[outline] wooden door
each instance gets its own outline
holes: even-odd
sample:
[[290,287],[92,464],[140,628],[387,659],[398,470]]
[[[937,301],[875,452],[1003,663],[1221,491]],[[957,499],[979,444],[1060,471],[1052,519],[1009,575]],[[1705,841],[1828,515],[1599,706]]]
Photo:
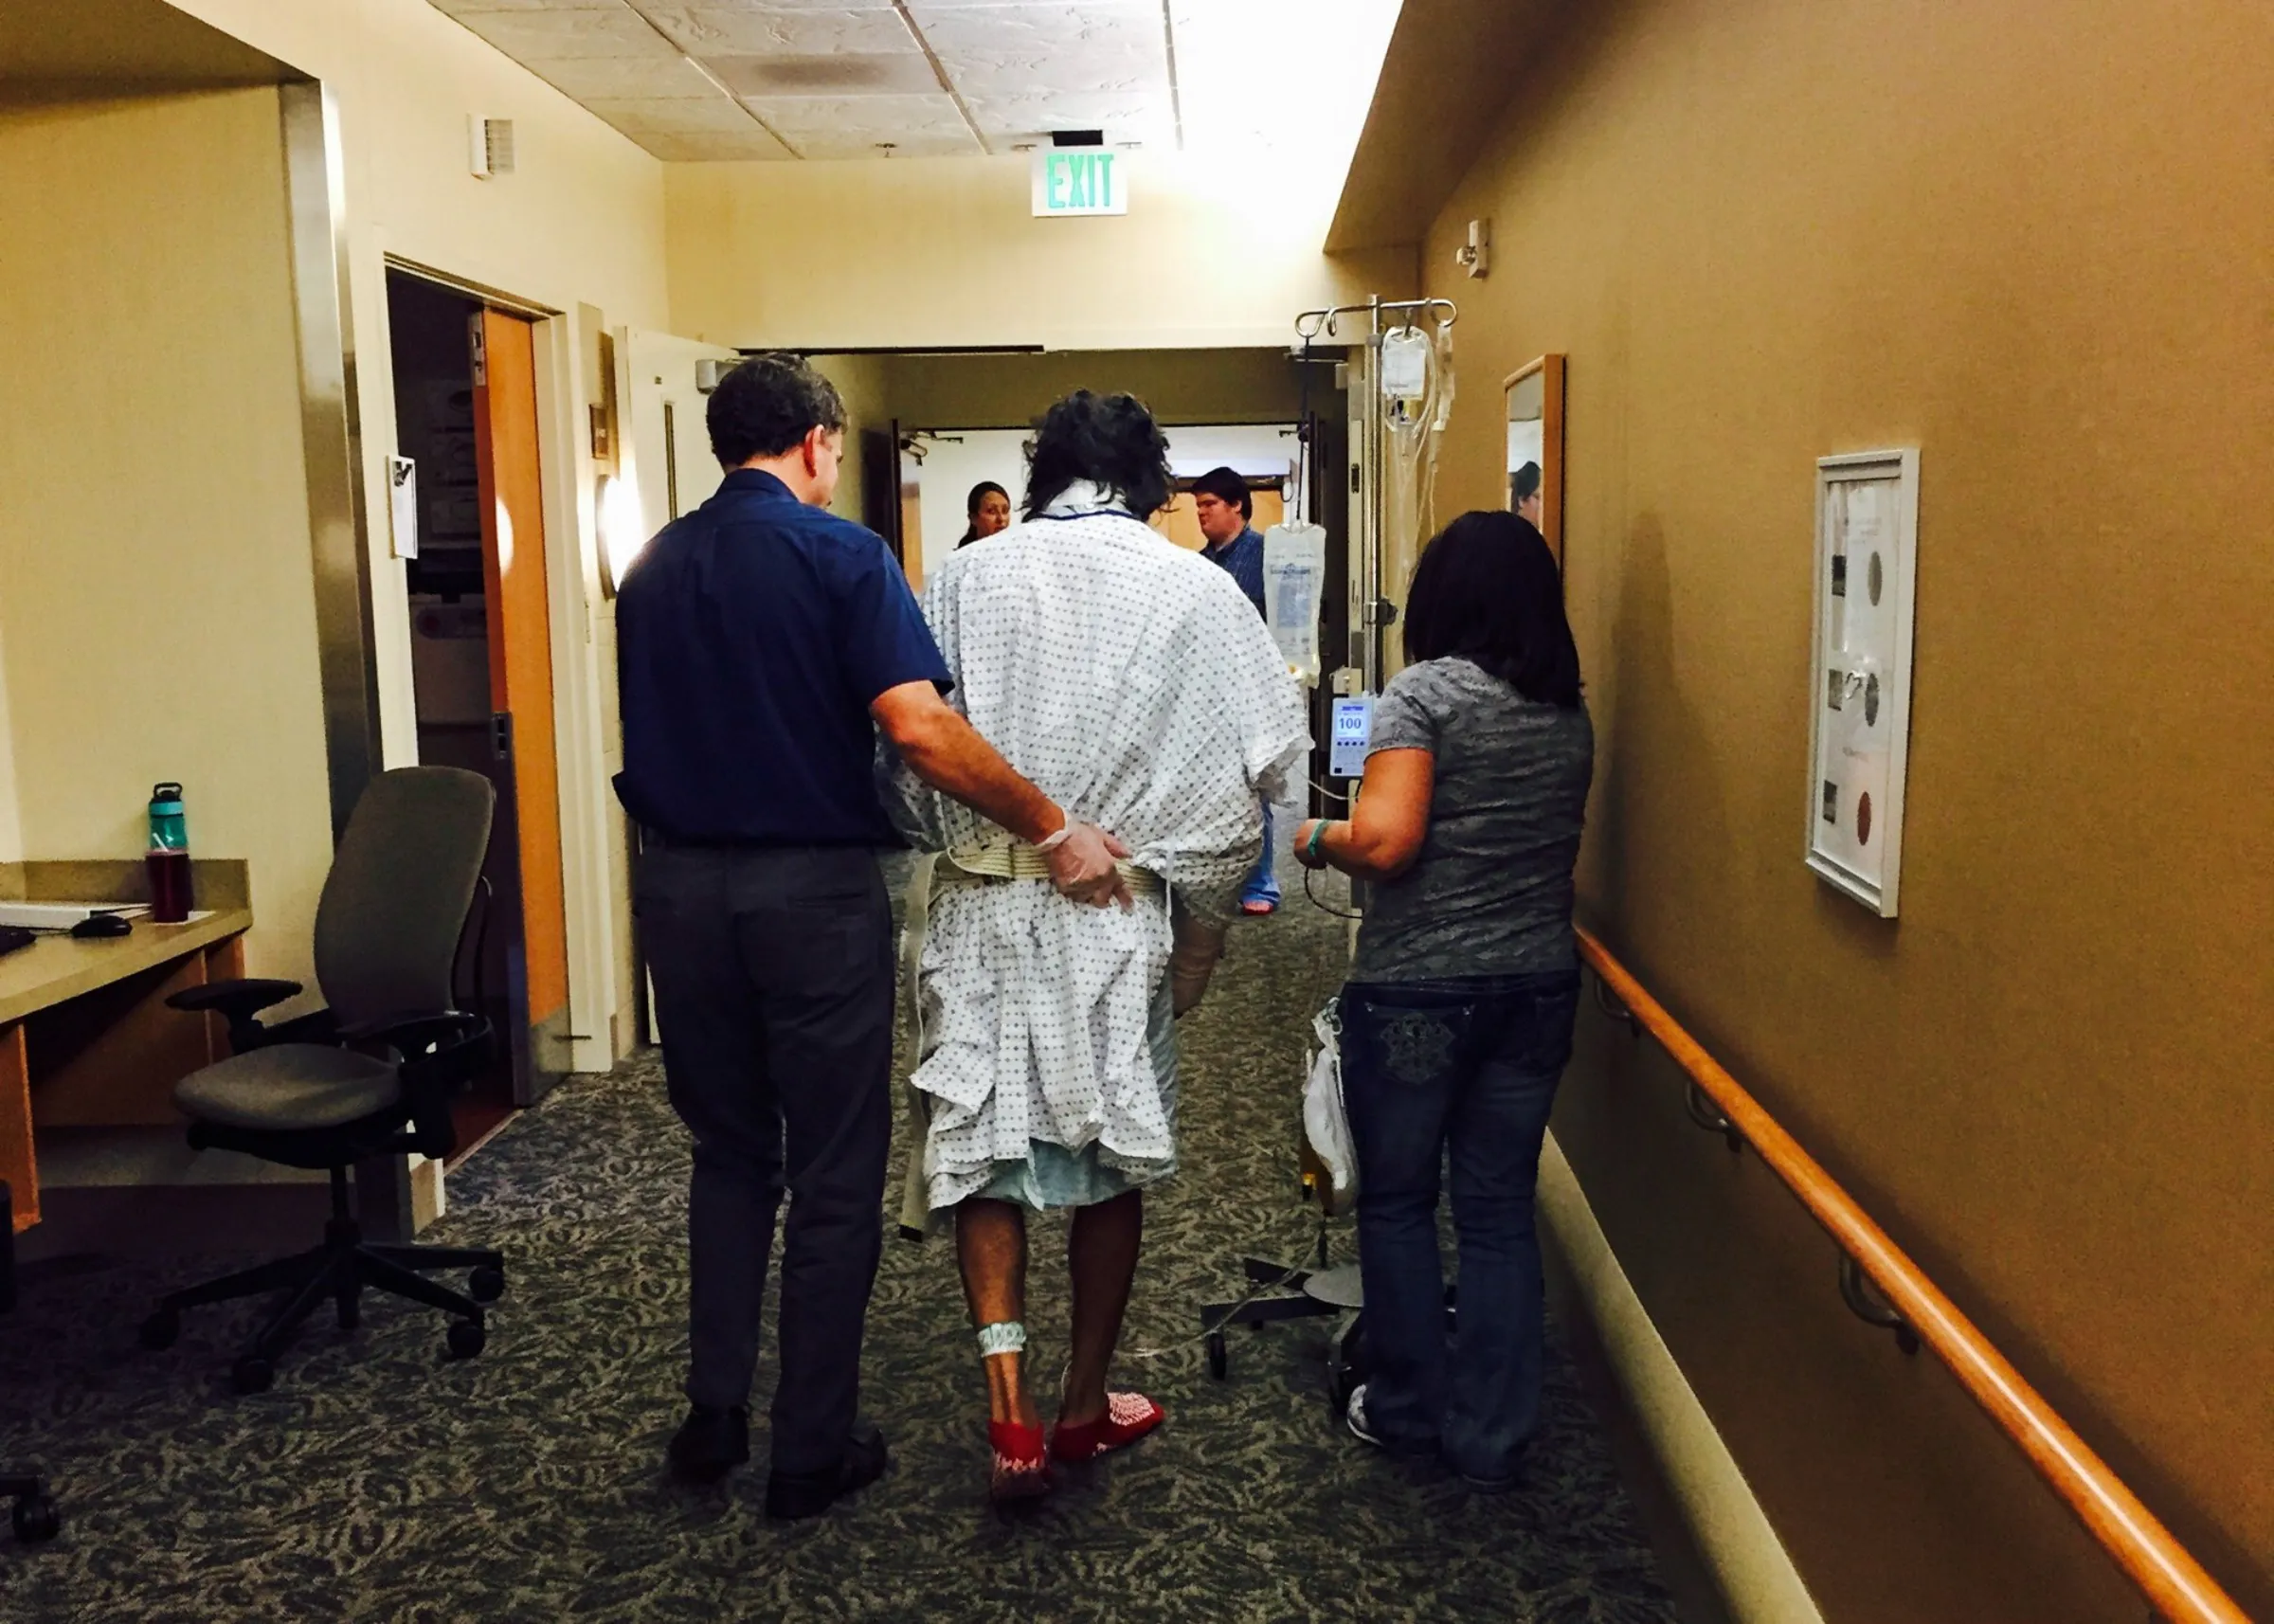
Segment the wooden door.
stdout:
[[486,308],[473,316],[475,416],[484,554],[494,748],[509,762],[520,908],[521,972],[515,988],[527,1035],[515,1034],[517,1099],[528,1101],[568,1070],[568,963],[536,391],[533,322]]
[[859,435],[862,523],[884,539],[915,591],[922,592],[924,577],[921,516],[921,463],[903,447],[903,435],[896,418],[884,429],[863,429]]
[[[1171,540],[1190,550],[1201,550],[1206,543],[1199,525],[1195,496],[1188,490],[1178,492],[1156,524]],[[1284,521],[1285,506],[1281,489],[1276,483],[1260,486],[1251,485],[1252,514],[1248,524],[1260,533]]]

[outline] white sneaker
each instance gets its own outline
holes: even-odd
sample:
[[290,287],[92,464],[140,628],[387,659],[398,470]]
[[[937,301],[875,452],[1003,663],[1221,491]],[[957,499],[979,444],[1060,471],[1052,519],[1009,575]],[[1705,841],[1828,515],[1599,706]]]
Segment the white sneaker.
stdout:
[[1369,1424],[1365,1412],[1366,1385],[1362,1383],[1352,1390],[1345,1411],[1345,1419],[1348,1430],[1356,1439],[1375,1449],[1382,1449],[1386,1447]]

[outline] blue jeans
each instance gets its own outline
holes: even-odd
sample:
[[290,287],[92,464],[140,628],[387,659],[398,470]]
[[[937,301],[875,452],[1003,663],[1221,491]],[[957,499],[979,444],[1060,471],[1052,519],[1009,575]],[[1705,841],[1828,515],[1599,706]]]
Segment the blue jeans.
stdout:
[[1245,882],[1241,893],[1241,902],[1261,901],[1276,906],[1281,901],[1281,892],[1274,875],[1274,840],[1272,806],[1268,799],[1261,803],[1263,821],[1263,846],[1256,864]]
[[[1368,1353],[1367,1419],[1387,1446],[1404,1453],[1436,1450],[1453,1470],[1482,1482],[1508,1479],[1538,1422],[1543,1362],[1543,1285],[1534,1210],[1538,1160],[1561,1074],[1569,1057],[1579,989],[1576,971],[1345,986],[1342,1002],[1345,1094],[1359,1164],[1358,1225]],[[1457,1331],[1449,1344],[1436,1223],[1440,1171],[1448,1150],[1458,1255]]]

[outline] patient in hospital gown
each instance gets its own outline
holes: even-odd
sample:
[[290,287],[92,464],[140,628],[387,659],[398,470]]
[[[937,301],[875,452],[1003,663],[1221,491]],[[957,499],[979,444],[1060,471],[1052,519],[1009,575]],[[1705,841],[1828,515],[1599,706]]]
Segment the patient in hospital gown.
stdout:
[[[913,1082],[928,1111],[921,1187],[933,1216],[950,1214],[989,1385],[996,1495],[1014,1498],[1047,1490],[1050,1457],[1072,1462],[1132,1441],[1162,1420],[1159,1405],[1104,1386],[1139,1248],[1142,1190],[1176,1169],[1173,1013],[1196,1001],[1263,836],[1257,798],[1274,793],[1308,744],[1300,695],[1271,638],[1232,578],[1145,523],[1172,495],[1164,438],[1138,401],[1080,392],[1055,406],[1031,444],[1026,522],[957,551],[929,582],[924,612],[957,683],[954,701],[1005,759],[1077,818],[1111,831],[1127,846],[1130,906],[1097,910],[1057,896],[1029,847],[900,770],[892,779],[895,814],[916,845],[938,856],[918,981],[922,1048]],[[1069,1252],[1075,1293],[1071,1364],[1049,1447],[1023,1381],[1025,1212],[1074,1208]]]

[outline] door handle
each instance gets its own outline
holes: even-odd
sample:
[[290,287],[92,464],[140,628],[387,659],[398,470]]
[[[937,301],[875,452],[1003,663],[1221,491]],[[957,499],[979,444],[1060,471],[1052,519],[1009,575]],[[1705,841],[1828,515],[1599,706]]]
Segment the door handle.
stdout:
[[504,762],[513,759],[513,718],[509,712],[493,713],[490,723],[493,756],[495,760]]

